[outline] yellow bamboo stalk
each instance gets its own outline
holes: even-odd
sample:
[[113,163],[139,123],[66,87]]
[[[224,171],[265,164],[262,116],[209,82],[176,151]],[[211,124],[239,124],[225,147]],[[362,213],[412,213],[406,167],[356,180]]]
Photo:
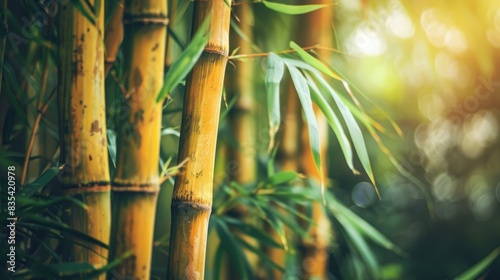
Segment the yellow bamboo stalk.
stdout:
[[107,75],[109,71],[115,62],[123,37],[123,22],[124,4],[124,0],[118,0],[118,3],[105,31],[105,45],[106,49],[105,58],[105,74]]
[[156,98],[163,84],[163,77],[167,15],[167,2],[163,0],[126,0],[123,19],[125,34],[123,42],[123,72],[126,90],[126,101],[130,114],[120,121],[118,139],[117,169],[112,184],[113,198],[112,217],[113,217],[110,249],[110,261],[120,257],[129,252],[133,253],[132,257],[125,260],[114,270],[110,272],[109,277],[131,277],[135,279],[150,279],[150,272],[156,204],[159,188],[159,176],[158,172],[162,110],[162,103],[157,103]]
[[[230,130],[235,144],[228,144],[228,155],[227,162],[234,168],[230,168],[230,179],[244,185],[255,181],[257,176],[256,153],[256,130],[254,88],[254,64],[252,59],[247,61],[234,61],[234,67],[227,68],[226,91],[229,99],[237,98],[229,113],[228,119]],[[233,28],[230,33],[230,47],[233,49],[239,48],[239,53],[248,54],[252,53],[251,43],[253,30],[253,14],[251,5],[245,3],[242,5],[235,6],[232,11],[236,19],[238,19],[241,32],[247,36],[249,42],[245,41]],[[251,217],[248,217],[248,209],[243,206],[235,206],[228,214],[233,216],[246,222],[250,222]],[[236,279],[241,277],[229,257],[226,266],[228,279]],[[257,256],[245,249],[245,255],[252,267],[256,267],[258,260]],[[257,246],[257,241],[243,234],[239,236],[244,239],[250,244]]]
[[[299,239],[299,259],[301,267],[301,279],[328,279],[328,250],[330,242],[329,234],[331,230],[331,225],[321,201],[312,203],[311,219],[318,225],[312,225],[308,228],[307,237]],[[332,10],[328,7],[307,14],[302,16],[300,20],[300,25],[304,31],[299,39],[299,43],[303,45],[310,45],[319,44],[324,47],[331,45],[332,35],[331,37]],[[303,124],[301,139],[300,156],[300,170],[309,178],[320,182],[325,180],[317,169],[314,162],[312,152],[310,148],[307,125]],[[326,165],[328,125],[325,118],[317,106],[313,106],[318,125],[318,129],[320,134],[320,153],[323,160],[322,171],[324,177],[327,173]],[[303,0],[304,4],[328,4],[332,2],[327,0]],[[319,50],[319,54],[326,58],[329,53]]]
[[[104,84],[104,52],[103,41],[104,17],[104,1],[90,1],[91,5],[96,5],[95,23],[91,23],[71,2],[62,6],[59,13],[59,28],[58,32],[59,40],[58,90],[60,117],[60,158],[65,167],[62,174],[62,188],[64,193],[80,199],[88,206],[87,210],[71,204],[66,211],[69,226],[108,244],[110,223],[110,188],[109,179],[105,113]],[[95,244],[84,242],[83,246],[71,243],[69,249],[64,252],[66,259],[77,262],[87,262],[92,264],[96,267],[101,267],[107,263],[107,250]],[[104,280],[104,275],[99,278]]]
[[208,42],[200,58],[188,78],[184,105],[179,152],[179,160],[188,159],[183,172],[177,177],[173,193],[172,208],[172,220],[170,250],[167,279],[204,279],[204,274],[208,224],[212,205],[214,164],[222,88],[228,53],[228,42],[230,11],[230,7],[226,1],[220,0],[210,0],[208,1],[195,1],[193,15],[193,33],[197,31],[201,24],[207,17],[211,16],[210,35]]
[[[291,81],[288,80],[286,96],[285,113],[282,124],[282,130],[280,138],[281,139],[276,156],[276,161],[282,170],[299,171],[299,149],[301,136],[300,132],[303,126],[300,113],[301,108],[299,99]],[[264,249],[266,253],[273,262],[284,267],[286,263],[287,254],[284,249],[271,247],[265,247]],[[274,279],[276,280],[283,279],[283,274],[280,270],[272,269],[269,275],[265,275],[263,279]],[[266,225],[266,231],[278,242],[282,242],[279,236],[276,232],[270,225]]]

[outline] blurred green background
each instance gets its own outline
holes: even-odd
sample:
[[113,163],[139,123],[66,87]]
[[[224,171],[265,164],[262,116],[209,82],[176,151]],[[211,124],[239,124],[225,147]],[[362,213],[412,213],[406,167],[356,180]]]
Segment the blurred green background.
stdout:
[[[374,225],[410,254],[404,261],[380,249],[381,264],[385,265],[386,277],[396,279],[451,279],[483,258],[500,245],[500,148],[499,135],[500,107],[500,1],[390,1],[342,1],[336,8],[336,29],[340,50],[348,54],[342,58],[334,57],[331,63],[345,69],[352,82],[360,87],[373,101],[381,106],[400,126],[404,133],[403,139],[390,135],[384,141],[402,166],[421,181],[421,188],[397,171],[383,153],[372,154],[382,199],[378,199],[368,180],[353,176],[342,163],[330,167],[330,177],[334,179],[337,192],[351,209]],[[500,279],[500,260],[496,260],[490,268],[487,279]],[[429,212],[424,192],[429,194],[434,206]],[[372,151],[379,150],[372,140]]]

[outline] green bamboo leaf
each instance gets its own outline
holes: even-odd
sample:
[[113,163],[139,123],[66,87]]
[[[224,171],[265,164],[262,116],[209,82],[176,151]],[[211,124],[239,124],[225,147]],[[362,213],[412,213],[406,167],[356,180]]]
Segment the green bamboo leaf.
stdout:
[[323,63],[305,51],[298,45],[295,42],[291,41],[289,45],[292,49],[296,51],[299,56],[306,62],[310,64],[312,66],[330,77],[334,79],[340,80],[344,80],[336,73]]
[[274,139],[276,134],[279,129],[280,124],[281,120],[280,109],[280,90],[279,92],[280,85],[284,72],[284,64],[280,57],[273,53],[269,53],[267,61],[267,67],[266,71],[265,84],[267,95],[268,111],[270,126],[270,137],[269,152],[274,146]]
[[49,183],[56,175],[59,171],[59,169],[57,166],[53,166],[46,171],[39,177],[34,181],[31,183],[26,185],[19,193],[20,196],[25,197],[30,197],[36,192]]
[[309,13],[313,11],[333,5],[334,4],[321,4],[299,5],[291,5],[285,4],[266,1],[262,1],[263,4],[268,8],[274,11],[285,14],[292,15],[296,15]]
[[347,236],[353,247],[360,255],[369,271],[375,279],[380,279],[379,274],[380,275],[378,263],[373,253],[366,242],[358,231],[342,216],[338,216],[337,219],[342,226]]
[[24,197],[18,197],[17,201],[19,204],[19,208],[21,212],[27,213],[32,212],[30,213],[37,212],[37,209],[39,209],[42,211],[52,206],[60,204],[62,202],[70,202],[75,204],[85,209],[87,206],[81,200],[68,196],[59,197],[51,198],[43,197],[39,199],[28,198]]
[[318,80],[320,84],[320,88],[330,93],[334,100],[347,125],[347,127],[352,139],[354,147],[363,167],[367,173],[374,186],[377,193],[380,197],[376,184],[368,154],[366,145],[360,128],[353,115],[349,109],[342,101],[339,97],[337,92],[329,85],[319,73],[313,72],[314,77]]
[[340,216],[345,218],[358,232],[370,239],[374,242],[380,246],[384,248],[392,251],[402,256],[406,256],[406,253],[398,247],[379,231],[370,224],[346,207],[332,195],[328,194],[326,199],[329,201],[328,206],[335,215],[336,217]]
[[274,187],[269,189],[265,189],[257,192],[258,195],[264,195],[274,197],[281,199],[287,199],[294,200],[299,203],[307,203],[316,200],[320,199],[320,197],[316,195],[316,193],[309,188],[295,187],[291,187],[287,186],[285,187]]
[[116,168],[116,156],[117,152],[116,141],[116,136],[114,131],[110,129],[107,129],[107,134],[108,152],[110,157],[114,168],[115,166]]
[[212,279],[222,279],[221,276],[221,270],[223,266],[222,264],[223,262],[224,251],[221,244],[220,243],[216,250],[214,262],[214,272],[213,274],[214,278]]
[[273,186],[282,185],[280,184],[285,184],[297,178],[298,178],[298,174],[296,172],[292,171],[279,171],[265,180],[265,184],[269,184]]
[[[10,103],[13,107],[18,117],[20,118],[24,125],[29,127],[29,123],[27,117],[27,115],[22,105],[21,105],[15,95],[19,92],[18,84],[16,80],[14,75],[14,71],[11,66],[7,63],[0,67],[5,67],[4,75],[8,83],[1,88],[6,91],[5,92]],[[10,88],[11,85],[13,89]]]
[[316,103],[323,113],[338,140],[346,161],[349,168],[354,172],[356,171],[354,167],[353,160],[353,154],[351,145],[342,125],[336,114],[322,95],[320,91],[310,76],[306,75],[309,85],[312,91],[312,100]]
[[346,89],[351,95],[352,97],[352,92],[350,92],[350,87],[351,87],[366,100],[370,103],[376,108],[378,109],[378,113],[382,114],[385,118],[388,121],[399,136],[403,136],[403,133],[401,129],[390,115],[384,110],[380,108],[362,91],[353,83],[338,69],[333,65],[332,64],[332,69],[340,76],[344,86]]
[[228,226],[242,232],[251,237],[268,246],[278,248],[282,248],[281,244],[277,242],[266,233],[263,232],[259,229],[251,224],[245,223],[240,220],[231,217],[223,216],[220,218],[225,221]]
[[156,100],[157,102],[161,102],[180,82],[189,74],[201,55],[209,39],[210,15],[204,21],[188,46],[172,64],[164,79],[164,83],[160,91]]
[[[298,69],[288,64],[287,63],[287,67],[289,71],[304,111],[307,120],[310,143],[311,149],[313,156],[314,162],[320,174],[321,179],[323,176],[321,167],[320,150],[320,138],[319,131],[317,123],[312,104],[311,96],[308,84],[306,79]],[[322,190],[324,189],[322,185]]]
[[[249,243],[244,239],[238,236],[235,236],[238,241],[246,248],[250,251],[252,252],[260,258],[258,259],[262,261],[266,264],[273,268],[282,272],[285,272],[285,269],[279,265],[274,262],[268,255],[264,254],[262,249],[258,248],[257,248]],[[215,279],[219,279],[221,278],[217,278]]]
[[252,279],[252,270],[248,261],[244,253],[242,247],[238,243],[233,233],[229,229],[226,223],[220,219],[216,219],[212,221],[215,223],[215,227],[221,241],[221,245],[224,249],[231,259],[231,264],[237,266],[241,277],[240,279]]
[[[288,242],[286,237],[283,223],[288,219],[282,219],[278,218],[281,214],[275,209],[266,205],[267,208],[260,207],[260,209],[264,211],[266,219],[266,220],[269,224],[275,231],[280,239],[285,250],[286,251],[288,251]],[[289,228],[295,229],[299,229],[301,228],[297,225],[296,227],[291,227]]]
[[479,262],[472,267],[455,278],[455,280],[471,280],[478,279],[485,269],[489,267],[492,263],[500,254],[500,247],[498,247],[487,256]]
[[25,226],[29,228],[38,228],[50,231],[55,230],[68,233],[77,237],[84,241],[86,241],[95,244],[104,248],[108,248],[108,245],[99,240],[96,239],[69,226],[66,224],[59,221],[53,220],[43,217],[36,215],[32,215],[26,216],[23,220],[18,223],[21,226]]

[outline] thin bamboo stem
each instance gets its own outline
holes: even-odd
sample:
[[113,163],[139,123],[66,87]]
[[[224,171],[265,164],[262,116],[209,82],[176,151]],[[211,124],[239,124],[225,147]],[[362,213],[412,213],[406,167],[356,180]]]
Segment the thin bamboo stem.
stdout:
[[116,268],[108,274],[108,278],[113,279],[118,276],[136,279],[150,279],[150,272],[156,204],[159,188],[159,171],[160,137],[162,113],[162,103],[155,100],[163,84],[163,76],[167,14],[167,2],[163,0],[126,0],[123,18],[124,27],[123,54],[123,76],[125,77],[126,101],[129,111],[129,115],[120,120],[118,138],[117,168],[112,185],[113,197],[112,222],[110,254],[111,261],[132,251],[133,256],[120,263]]
[[105,33],[105,46],[106,50],[105,59],[105,75],[107,75],[115,62],[123,37],[123,22],[124,4],[124,0],[119,0],[116,7],[111,19],[106,28]]
[[[330,241],[329,234],[331,230],[331,225],[325,210],[321,202],[313,202],[311,214],[311,219],[317,224],[308,226],[307,237],[299,239],[299,260],[301,267],[301,279],[328,279],[328,252]],[[318,129],[320,134],[320,156],[323,160],[322,167],[322,175],[316,168],[310,148],[307,125],[303,125],[301,138],[300,159],[300,169],[308,178],[313,179],[319,182],[324,180],[327,173],[326,163],[324,161],[327,157],[327,144],[328,126],[325,118],[317,106],[313,106],[318,125]],[[330,8],[325,8],[303,15],[300,20],[300,24],[304,29],[298,43],[308,45],[313,44],[317,44],[328,47],[331,43],[332,37],[330,28],[332,19],[332,12]],[[327,4],[328,0],[315,1],[309,0],[305,0],[303,4]],[[328,52],[324,50],[319,50],[319,54],[324,57],[328,55]]]
[[[257,176],[256,151],[256,128],[255,111],[254,88],[254,63],[251,61],[236,61],[233,68],[227,69],[226,90],[229,99],[237,98],[229,113],[228,117],[230,130],[233,137],[234,143],[228,145],[228,164],[234,167],[230,169],[230,179],[235,181],[240,184],[244,185],[255,181]],[[235,17],[239,19],[240,29],[247,37],[251,41],[253,37],[253,14],[251,5],[242,5],[233,8],[233,13]],[[230,36],[230,47],[234,49],[237,48],[244,53],[252,52],[251,43],[244,40],[238,33],[231,29]],[[249,217],[247,208],[239,205],[233,208],[228,214],[246,222],[251,222]],[[228,275],[228,279],[235,279],[242,277],[235,268],[235,266],[229,258],[226,267]],[[256,267],[258,260],[256,255],[245,249],[245,255],[252,267]],[[251,244],[258,248],[257,241],[243,234],[235,233]]]
[[[73,196],[86,204],[89,208],[85,209],[72,204],[67,207],[65,213],[70,226],[108,244],[110,223],[110,189],[108,165],[104,94],[104,50],[103,46],[104,12],[104,1],[89,1],[93,5],[100,3],[96,8],[96,23],[91,23],[71,2],[61,6],[59,14],[59,45],[58,86],[60,121],[60,160],[65,166],[62,175],[62,189],[64,194]],[[84,246],[69,243],[69,249],[64,251],[64,257],[70,261],[91,263],[96,267],[103,267],[107,262],[107,249],[88,242],[83,242]]]
[[177,177],[174,188],[172,204],[172,220],[170,250],[167,279],[204,279],[204,274],[208,226],[212,205],[214,168],[217,134],[222,90],[228,53],[228,42],[230,11],[230,6],[224,0],[213,0],[209,1],[194,1],[193,34],[199,28],[201,24],[207,17],[211,16],[210,37],[200,58],[188,78],[184,105],[179,152],[179,160],[189,159],[185,166],[184,171]]

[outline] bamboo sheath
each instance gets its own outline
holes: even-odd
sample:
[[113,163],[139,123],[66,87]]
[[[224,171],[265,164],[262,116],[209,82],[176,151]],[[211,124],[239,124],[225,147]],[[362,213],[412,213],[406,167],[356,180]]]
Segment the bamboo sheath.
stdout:
[[193,16],[193,33],[197,31],[201,24],[207,17],[211,16],[210,35],[208,42],[201,56],[188,78],[183,113],[179,151],[179,160],[188,159],[183,172],[177,177],[174,188],[172,203],[172,220],[170,249],[167,279],[204,279],[204,274],[208,226],[212,203],[214,164],[221,97],[228,52],[228,42],[230,11],[230,6],[223,0],[195,1]]
[[125,34],[123,44],[123,72],[127,93],[125,97],[130,114],[120,121],[118,137],[117,169],[112,183],[113,196],[111,245],[110,250],[110,261],[120,257],[131,251],[134,255],[119,264],[116,268],[107,275],[110,280],[119,277],[133,277],[133,279],[150,279],[151,258],[156,204],[159,188],[159,176],[158,172],[162,110],[162,102],[156,102],[156,98],[163,84],[166,27],[167,21],[167,2],[163,0],[126,0],[123,18]]
[[[103,38],[104,16],[104,2],[99,0],[100,5],[96,9],[96,20],[95,24],[86,19],[78,9],[70,3],[63,5],[59,13],[58,46],[59,63],[58,68],[58,87],[60,122],[60,161],[65,165],[61,176],[63,193],[80,199],[88,206],[87,210],[72,204],[65,209],[65,219],[71,227],[89,235],[103,242],[108,244],[110,223],[110,188],[109,179],[105,113],[104,84],[104,53]],[[69,243],[69,248],[63,252],[66,260],[77,262],[87,262],[92,264],[96,267],[101,267],[107,263],[107,250],[95,244],[78,240],[73,240],[81,244]],[[90,1],[93,6],[99,1]]]

